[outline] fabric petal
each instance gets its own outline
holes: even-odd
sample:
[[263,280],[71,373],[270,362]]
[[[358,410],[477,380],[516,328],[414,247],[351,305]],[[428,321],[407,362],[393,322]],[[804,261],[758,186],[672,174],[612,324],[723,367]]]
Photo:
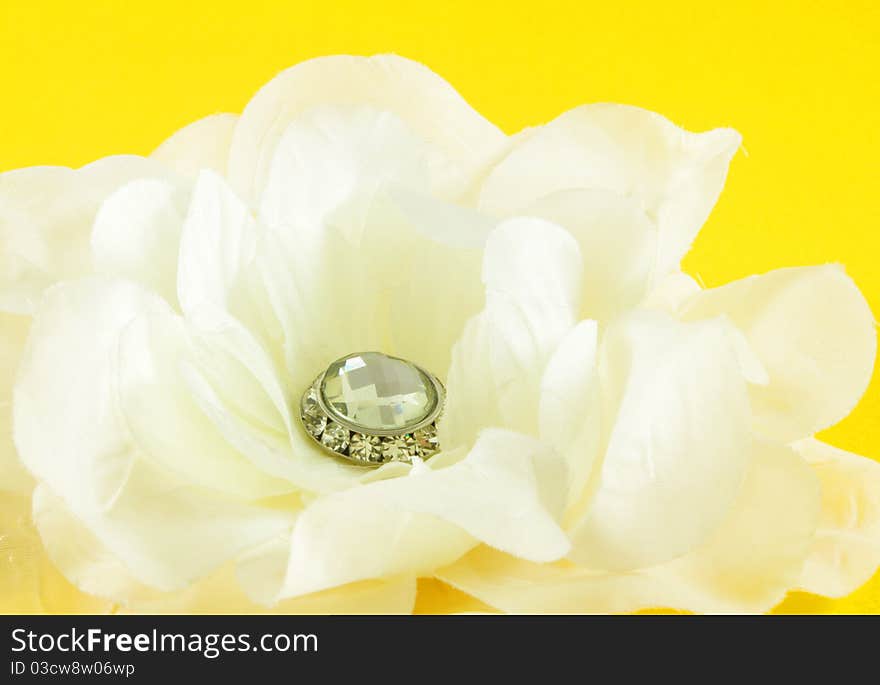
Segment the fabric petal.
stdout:
[[677,560],[651,568],[623,573],[596,571],[564,564],[537,564],[521,561],[482,546],[436,574],[440,579],[494,607],[512,613],[617,613],[656,608],[668,608],[705,613],[755,613],[769,611],[796,582],[810,545],[817,520],[819,495],[816,480],[808,467],[789,449],[764,444],[756,447],[749,472],[731,514],[705,544]]
[[33,480],[19,460],[12,436],[12,392],[19,363],[31,323],[30,317],[0,312],[0,493],[7,497],[9,493],[28,494],[33,486]]
[[136,281],[161,295],[171,304],[177,304],[176,283],[181,231],[185,215],[188,192],[169,180],[142,179],[133,181],[111,194],[103,203],[96,216],[92,232],[91,241],[95,272],[106,276],[124,278]]
[[131,283],[96,277],[59,284],[47,292],[34,319],[21,362],[14,392],[14,438],[22,460],[32,474],[60,493],[67,492],[85,505],[97,509],[108,506],[127,479],[135,454],[118,411],[115,393],[116,349],[120,332],[139,314],[171,312],[164,300]]
[[[182,319],[174,315],[154,313],[137,317],[121,332],[117,349],[118,361],[118,398],[125,423],[140,450],[167,469],[178,474],[188,482],[248,499],[272,496],[291,491],[294,487],[288,482],[268,476],[234,448],[197,405],[181,371],[184,363],[194,363],[198,355],[191,335]],[[234,383],[236,376],[229,372],[225,380],[230,392],[241,391],[241,386]]]
[[158,592],[137,580],[125,567],[95,536],[89,529],[74,516],[61,498],[56,495],[44,484],[39,484],[34,491],[32,506],[34,523],[40,535],[43,546],[54,564],[72,584],[88,594],[118,602],[126,603],[135,599],[155,596]]
[[347,56],[324,57],[303,62],[281,73],[257,93],[247,106],[235,130],[229,160],[230,177],[234,187],[247,201],[256,202],[265,187],[276,146],[290,123],[304,112],[319,105],[364,105],[394,113],[424,140],[432,141],[453,161],[464,177],[473,176],[498,155],[506,144],[506,136],[472,109],[445,81],[421,64],[392,55],[383,55],[366,58]]
[[[481,280],[482,248],[495,222],[476,212],[397,187],[377,195],[367,212],[363,236],[359,245],[351,247],[364,262],[362,291],[375,290],[375,321],[377,329],[384,333],[381,349],[402,358],[412,360],[443,378],[449,368],[452,347],[461,334],[468,319],[480,311],[484,303],[484,292]],[[365,298],[357,300],[361,307]]]
[[[84,600],[100,607],[98,597],[111,599],[119,613],[178,614],[231,613],[319,614],[326,613],[347,614],[410,613],[415,599],[415,578],[402,578],[358,583],[299,598],[280,602],[268,607],[255,604],[244,594],[233,567],[228,564],[190,586],[171,592],[164,592],[145,585],[135,578],[109,549],[105,546],[67,509],[62,500],[41,485],[36,490],[34,500],[34,520],[45,547],[52,555],[52,561],[73,584],[91,596]],[[244,560],[238,569],[247,568],[250,573],[259,572]],[[265,582],[266,578],[253,578],[254,583]],[[40,579],[35,570],[35,581]],[[3,607],[14,606],[4,602]]]
[[47,557],[31,513],[31,497],[7,493],[0,500],[0,610],[4,613],[29,614],[86,614],[93,615],[109,613],[113,606],[110,602],[83,593],[64,578]]
[[254,220],[247,208],[232,192],[220,176],[210,171],[202,171],[196,182],[181,238],[177,286],[179,300],[185,315],[192,315],[201,308],[230,311],[232,292],[241,277],[246,265],[254,259],[257,243],[257,234]]
[[565,477],[563,462],[538,442],[507,431],[486,430],[466,458],[444,469],[414,468],[408,477],[379,481],[320,498],[300,515],[292,536],[289,561],[280,596],[294,596],[358,580],[403,574],[422,575],[457,558],[479,541],[529,559],[544,561],[560,558],[568,549],[568,541],[549,511],[559,508],[559,493],[564,489]]
[[616,570],[638,568],[664,562],[683,554],[704,540],[727,514],[736,498],[747,469],[750,442],[748,397],[735,352],[722,319],[685,325],[656,312],[638,312],[610,327],[603,340],[599,366],[601,388],[604,456],[592,499],[583,517],[571,530],[573,544],[572,561],[589,567]]
[[309,111],[291,123],[281,138],[274,154],[265,190],[260,199],[260,219],[269,226],[281,230],[296,230],[295,242],[307,241],[306,249],[321,237],[307,235],[320,231],[331,218],[338,224],[347,224],[348,236],[359,236],[364,214],[377,190],[389,184],[428,188],[427,146],[412,134],[405,122],[392,113],[367,107],[322,107]]
[[469,321],[461,338],[455,345],[448,380],[447,406],[440,426],[442,443],[451,446],[470,444],[484,425],[504,426],[527,434],[538,435],[538,399],[541,375],[548,360],[559,342],[575,324],[581,290],[581,263],[578,245],[572,236],[559,227],[539,219],[517,218],[503,222],[489,235],[483,262],[483,279],[486,289],[486,309]]
[[[373,349],[387,341],[380,338],[380,304],[390,273],[373,261],[387,251],[400,251],[397,234],[390,243],[370,249],[362,243],[366,219],[377,193],[390,184],[424,189],[428,181],[424,144],[414,137],[404,122],[391,113],[364,107],[336,107],[314,108],[289,125],[278,145],[260,204],[260,220],[268,228],[258,267],[284,333],[288,371],[299,378],[301,365],[314,375],[332,360],[357,349]],[[411,257],[405,256],[404,267]]]
[[235,318],[220,310],[205,307],[189,318],[190,332],[194,345],[194,362],[225,398],[245,417],[269,430],[285,435],[291,432],[292,419],[289,398],[291,394],[271,355],[254,335]]
[[225,176],[233,133],[239,117],[233,114],[221,113],[204,117],[182,128],[160,144],[149,157],[168,167],[181,176],[186,178],[195,179],[201,170],[208,169]]
[[241,552],[279,534],[290,525],[290,516],[282,511],[245,504],[239,500],[193,486],[144,459],[123,420],[118,401],[116,348],[120,334],[137,315],[170,313],[166,302],[128,282],[115,282],[104,279],[87,279],[58,285],[46,294],[34,321],[22,361],[14,396],[15,441],[25,466],[59,497],[95,536],[114,553],[139,581],[166,590],[186,585]]
[[673,316],[677,315],[682,308],[697,294],[703,289],[700,285],[692,276],[682,272],[673,272],[656,281],[647,296],[642,302],[640,307],[661,311]]
[[236,398],[245,412],[273,406],[260,414],[265,422],[282,430],[289,430],[290,416],[286,392],[280,381],[277,364],[280,360],[272,355],[268,346],[275,342],[280,331],[274,319],[268,326],[264,326],[272,302],[255,273],[260,242],[258,228],[248,209],[232,192],[221,177],[210,171],[203,171],[197,181],[183,230],[177,281],[178,296],[186,321],[192,325],[195,342],[202,348],[202,360],[206,366],[214,368],[215,375],[224,376],[230,389],[236,384],[251,389]]
[[583,289],[581,309],[582,316],[603,321],[637,305],[649,291],[654,273],[658,244],[656,225],[633,199],[603,190],[565,190],[540,198],[522,210],[523,214],[544,218],[568,230],[578,242],[583,263]]
[[837,598],[851,593],[870,579],[880,565],[880,465],[876,461],[841,450],[814,439],[808,439],[795,443],[794,448],[810,465],[819,479],[822,504],[818,528],[798,586],[811,593]]
[[835,423],[850,413],[866,389],[870,379],[876,353],[876,331],[870,308],[854,283],[838,265],[775,270],[760,276],[754,276],[699,293],[685,306],[682,316],[691,321],[724,314],[743,332],[751,348],[767,372],[768,383],[750,388],[755,428],[765,438],[786,442],[806,437]]
[[346,615],[411,614],[416,600],[417,586],[415,577],[398,578],[358,582],[282,601],[273,608],[273,613],[314,615],[319,614]]
[[92,263],[89,240],[95,215],[104,199],[114,190],[137,178],[165,178],[169,171],[157,162],[134,156],[111,156],[75,170],[63,167],[30,167],[0,174],[0,310],[20,314],[32,314],[43,291],[57,281],[90,274]]
[[225,439],[264,473],[279,479],[284,479],[309,492],[318,493],[331,492],[356,485],[364,474],[365,468],[346,463],[341,460],[329,459],[326,454],[305,431],[298,420],[292,425],[290,434],[282,437],[268,431],[257,430],[254,425],[240,417],[218,394],[212,385],[197,368],[185,364],[182,372],[197,404]]
[[235,319],[218,310],[202,308],[194,318],[192,335],[197,347],[195,362],[183,365],[182,372],[197,404],[229,442],[263,471],[276,478],[281,478],[311,492],[327,492],[354,485],[362,474],[364,468],[329,458],[306,432],[299,420],[294,420],[292,407],[308,383],[292,384],[279,373],[278,367],[257,339]]
[[335,227],[329,227],[324,233],[320,256],[313,261],[301,259],[308,251],[305,246],[287,242],[277,233],[269,231],[263,237],[256,264],[256,270],[267,294],[271,314],[278,323],[279,336],[286,376],[291,387],[301,391],[332,361],[356,350],[382,349],[384,345],[375,316],[375,306],[380,290],[377,283],[366,281],[367,272],[356,245],[346,240]]
[[256,603],[245,594],[241,586],[262,585],[269,581],[258,574],[243,581],[242,577],[254,572],[244,562],[236,568],[225,569],[200,582],[185,593],[178,593],[146,605],[138,603],[131,608],[138,612],[146,610],[151,612],[201,614],[229,613],[289,615],[340,615],[411,614],[414,606],[416,595],[416,581],[414,577],[401,577],[357,582],[273,603],[267,606]]
[[181,370],[196,402],[230,444],[267,474],[286,480],[307,491],[326,492],[348,487],[358,482],[365,469],[340,460],[328,459],[326,454],[306,432],[299,420],[293,418],[293,408],[308,383],[295,384],[281,374],[274,360],[255,337],[236,319],[218,310],[203,308],[192,319],[191,333],[196,345],[196,360],[192,363],[185,363]]
[[587,320],[578,324],[564,337],[551,357],[541,378],[539,406],[539,435],[566,459],[570,476],[567,504],[574,504],[581,500],[585,486],[598,456],[601,433],[601,410],[597,363],[598,328],[596,322]]
[[0,609],[4,613],[37,613],[43,610],[40,594],[40,570],[39,557],[41,553],[39,539],[36,535],[30,517],[30,498],[26,495],[4,491],[0,497]]
[[685,131],[658,114],[634,107],[610,104],[593,104],[578,107],[520,138],[513,150],[492,170],[481,191],[480,206],[492,213],[503,215],[519,213],[536,200],[554,192],[578,188],[610,190],[634,198],[656,223],[659,231],[656,264],[657,276],[675,270],[711,211],[724,185],[730,160],[741,144],[741,136],[731,129],[720,129],[698,134]]

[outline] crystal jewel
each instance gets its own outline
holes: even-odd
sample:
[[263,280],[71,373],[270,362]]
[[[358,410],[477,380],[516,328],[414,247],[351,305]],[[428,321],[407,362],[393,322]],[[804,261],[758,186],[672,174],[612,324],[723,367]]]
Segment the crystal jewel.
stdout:
[[416,453],[416,444],[412,434],[403,434],[405,435],[392,436],[383,438],[383,453],[384,461],[400,461],[409,462]]
[[436,427],[432,424],[415,431],[414,437],[416,445],[416,454],[422,458],[426,459],[435,454],[439,451],[439,440]]
[[377,431],[403,431],[416,426],[427,419],[438,406],[438,393],[433,383],[426,373],[411,363],[376,352],[366,352],[347,356],[330,365],[324,375],[320,390],[326,407],[339,418],[368,432]]
[[327,418],[323,415],[319,415],[315,416],[303,413],[302,417],[305,428],[312,436],[317,437],[321,435],[325,428],[327,423]]
[[317,400],[317,392],[315,388],[310,388],[304,396],[302,402],[301,412],[303,424],[308,432],[315,437],[319,437],[327,425],[327,417],[321,410]]
[[349,453],[351,457],[362,461],[374,463],[379,463],[383,461],[381,445],[381,438],[377,436],[366,435],[359,433],[354,433],[351,438]]
[[321,437],[321,443],[333,451],[344,454],[349,444],[349,431],[342,426],[332,421],[329,421]]

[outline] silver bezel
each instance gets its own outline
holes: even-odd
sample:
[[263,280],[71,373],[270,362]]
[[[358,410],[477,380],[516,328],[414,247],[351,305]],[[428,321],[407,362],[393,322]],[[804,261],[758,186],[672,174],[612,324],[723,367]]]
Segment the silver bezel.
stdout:
[[[422,367],[408,360],[376,351],[350,353],[340,357],[330,363],[311,386],[316,389],[316,398],[318,405],[329,419],[341,425],[350,431],[362,434],[383,437],[391,437],[412,433],[433,423],[442,414],[445,404],[446,394],[445,387],[434,375]],[[437,399],[436,405],[428,415],[418,423],[402,429],[367,429],[352,422],[325,403],[323,393],[323,382],[327,371],[335,364],[349,358],[368,353],[381,354],[386,357],[400,361],[414,367],[430,380],[434,387]]]

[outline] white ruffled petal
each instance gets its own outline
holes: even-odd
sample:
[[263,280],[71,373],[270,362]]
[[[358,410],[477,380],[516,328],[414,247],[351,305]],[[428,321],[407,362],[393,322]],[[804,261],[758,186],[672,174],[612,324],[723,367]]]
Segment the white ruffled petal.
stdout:
[[538,435],[538,399],[541,377],[546,364],[559,342],[575,324],[581,292],[581,265],[578,243],[563,229],[540,219],[518,218],[504,221],[488,237],[483,264],[483,278],[486,289],[485,310],[469,321],[461,338],[455,345],[448,380],[447,406],[440,425],[443,445],[453,446],[471,443],[483,426],[504,426],[524,433]]
[[270,431],[262,430],[241,418],[218,394],[210,382],[194,367],[185,364],[182,372],[197,404],[210,419],[224,438],[264,473],[280,479],[284,479],[309,492],[331,492],[356,485],[366,469],[330,458],[303,429],[299,421],[294,422],[289,435],[280,436]]
[[411,614],[415,605],[417,593],[417,583],[415,577],[403,577],[354,583],[320,592],[281,601],[273,609],[273,613],[313,615],[317,614],[346,615],[368,615]]
[[[33,505],[35,522],[46,549],[52,556],[52,562],[74,586],[91,595],[111,599],[122,612],[191,614],[214,613],[337,614],[371,614],[410,613],[414,605],[416,590],[414,577],[361,582],[265,606],[253,603],[243,592],[239,579],[244,575],[252,576],[242,583],[247,587],[264,585],[272,580],[263,575],[264,569],[248,560],[256,554],[247,555],[238,566],[238,575],[229,563],[190,586],[171,592],[163,592],[138,581],[110,550],[105,546],[67,509],[62,500],[41,485],[36,489]],[[7,600],[3,607],[17,606]],[[40,580],[34,569],[35,581]]]
[[723,187],[730,160],[740,145],[741,137],[732,129],[720,129],[698,134],[685,131],[658,114],[634,107],[609,104],[595,104],[577,107],[519,139],[519,144],[492,170],[481,191],[480,205],[488,211],[500,215],[519,213],[535,201],[554,192],[573,189],[605,189],[631,197],[656,221],[659,231],[656,265],[657,276],[675,270],[711,211]]
[[111,194],[103,203],[95,219],[91,237],[95,273],[133,280],[160,294],[171,304],[177,304],[176,283],[181,231],[185,215],[188,192],[177,184],[162,179],[143,179],[133,181]]
[[173,480],[153,469],[144,461],[138,461],[133,466],[128,479],[110,507],[102,511],[91,510],[74,501],[70,486],[60,495],[71,511],[126,568],[133,578],[156,589],[168,591],[185,587],[218,568],[228,561],[289,529],[292,518],[288,513],[273,508],[254,506]]
[[698,282],[688,274],[681,272],[673,272],[657,280],[640,306],[644,308],[661,311],[674,316],[702,289]]
[[356,582],[280,601],[257,602],[246,594],[244,590],[258,588],[262,590],[278,586],[277,576],[284,573],[286,558],[276,566],[271,561],[254,554],[242,560],[235,568],[233,573],[226,573],[208,583],[199,583],[183,608],[186,613],[216,613],[218,606],[228,607],[224,611],[249,614],[264,613],[286,615],[318,615],[325,614],[340,615],[411,614],[415,605],[417,588],[415,576],[404,576]]
[[292,232],[291,238],[298,244],[305,242],[304,250],[320,244],[321,232],[329,221],[342,225],[348,236],[356,240],[362,230],[363,218],[375,193],[383,186],[398,185],[420,188],[428,187],[427,147],[412,134],[404,122],[392,113],[365,107],[322,107],[310,111],[291,123],[279,141],[259,206],[261,220],[276,230]]
[[[181,236],[177,283],[178,298],[185,317],[206,336],[215,335],[220,340],[229,338],[229,343],[236,351],[253,350],[247,353],[251,359],[278,354],[267,362],[259,362],[263,366],[271,366],[280,361],[282,330],[262,273],[259,255],[265,237],[247,207],[236,197],[223,179],[212,171],[203,171],[197,180]],[[269,387],[274,371],[265,378],[260,376],[253,363],[240,360]],[[286,419],[287,410],[275,394],[273,401]]]
[[14,313],[31,314],[45,289],[57,281],[82,276],[91,272],[92,262],[89,240],[95,215],[104,199],[116,189],[137,178],[165,178],[169,171],[157,162],[134,156],[115,156],[102,159],[76,170],[63,167],[30,167],[0,174],[0,310]]
[[286,480],[307,491],[326,492],[354,485],[364,469],[328,457],[293,416],[293,408],[312,377],[302,384],[294,384],[282,375],[272,358],[257,339],[234,318],[217,309],[202,308],[191,317],[193,338],[196,345],[196,361],[183,365],[182,372],[196,402],[226,439],[266,473]]
[[15,441],[23,462],[35,476],[45,481],[58,493],[68,493],[85,505],[100,509],[110,504],[125,481],[135,456],[118,409],[116,393],[116,349],[121,331],[139,315],[147,313],[170,313],[169,306],[160,298],[131,283],[100,278],[91,278],[59,284],[47,292],[36,314],[20,365],[13,401]]
[[258,241],[255,222],[248,209],[232,192],[221,177],[210,171],[203,171],[196,182],[181,236],[177,284],[178,298],[185,315],[191,315],[204,308],[230,311],[233,306],[231,299],[246,267],[255,257]]
[[33,527],[30,514],[30,498],[27,494],[5,491],[0,494],[0,531],[4,531],[0,540],[0,605],[4,613],[36,613],[44,611],[41,595],[40,560],[41,553],[39,537]]
[[332,360],[357,349],[387,348],[387,330],[382,334],[378,327],[387,325],[387,313],[380,311],[398,269],[405,269],[412,257],[404,254],[401,267],[390,256],[401,253],[400,236],[394,235],[389,243],[378,245],[363,238],[368,214],[375,211],[375,195],[389,185],[423,188],[428,182],[424,143],[415,138],[402,121],[392,114],[364,107],[321,107],[305,114],[289,125],[277,147],[265,190],[260,201],[260,219],[268,228],[258,265],[284,334],[289,373],[299,378],[303,368],[314,376]]
[[281,511],[260,508],[185,483],[147,461],[131,438],[118,403],[117,350],[120,334],[137,316],[170,314],[167,303],[128,282],[115,282],[104,279],[89,279],[58,285],[47,293],[36,316],[23,357],[14,396],[15,440],[25,466],[69,506],[70,510],[142,582],[164,590],[186,585],[240,552],[273,537],[289,526],[289,516]]
[[[309,382],[329,361],[357,349],[390,348],[389,329],[395,316],[392,292],[408,270],[415,269],[411,252],[405,249],[416,238],[413,229],[404,225],[405,236],[392,231],[382,223],[389,220],[402,227],[401,213],[384,198],[387,187],[427,188],[429,173],[428,147],[414,136],[403,121],[393,114],[368,107],[324,107],[308,111],[289,125],[277,145],[265,191],[260,199],[260,216],[267,229],[257,262],[275,315],[282,329],[288,373],[301,385]],[[418,320],[405,325],[418,329]]]
[[[74,516],[61,499],[41,485],[36,489],[33,504],[33,518],[45,548],[51,555],[51,561],[75,587],[91,595],[89,608],[99,605],[95,597],[111,599],[117,612],[143,614],[261,613],[296,614],[411,613],[416,591],[414,578],[398,578],[358,583],[265,606],[255,603],[244,593],[242,586],[261,586],[271,581],[260,566],[249,561],[256,553],[247,554],[238,566],[229,563],[189,586],[167,593],[144,584],[134,577],[115,555]],[[43,580],[36,569],[20,563],[14,568],[20,572],[31,571],[34,583],[18,581],[16,586],[0,585],[0,595],[6,608],[18,606],[14,598],[3,595],[3,591],[17,589],[20,595],[35,586],[31,592],[36,600]],[[241,584],[238,579],[247,574],[253,576]],[[51,609],[38,604],[36,608]]]
[[657,252],[657,227],[634,199],[603,190],[568,190],[554,193],[539,199],[522,210],[523,214],[544,218],[568,230],[578,242],[583,263],[583,290],[581,312],[584,317],[600,320],[609,320],[621,312],[636,306],[648,292],[652,280]]
[[230,404],[246,419],[280,435],[286,435],[292,431],[291,392],[271,355],[256,337],[237,319],[220,310],[204,307],[187,318],[195,348],[195,363]]
[[108,613],[112,608],[111,603],[81,593],[58,572],[46,555],[31,514],[31,497],[7,492],[0,498],[0,530],[2,534],[0,541],[0,606],[5,614],[84,614],[95,615]]
[[280,592],[282,597],[294,596],[358,580],[405,574],[421,575],[450,562],[480,541],[524,558],[542,561],[557,559],[567,552],[569,543],[550,512],[560,508],[560,496],[566,481],[564,465],[554,454],[538,442],[507,431],[486,430],[466,458],[444,469],[414,468],[407,477],[378,481],[319,499],[302,513],[292,535],[289,563]]
[[751,386],[750,391],[755,430],[768,439],[787,442],[805,437],[832,425],[850,413],[864,392],[870,379],[876,353],[876,333],[870,309],[857,287],[838,265],[775,270],[760,276],[754,276],[698,293],[682,311],[685,319],[694,320],[725,314],[743,332],[752,350],[766,371],[768,382],[762,386]]
[[12,391],[19,363],[31,323],[30,317],[4,313],[0,312],[0,493],[10,493],[25,494],[31,491],[33,480],[21,464],[12,438]]
[[[270,477],[257,468],[233,447],[216,428],[194,400],[182,372],[182,365],[200,358],[184,320],[172,314],[153,314],[137,317],[121,332],[118,347],[118,396],[121,410],[132,438],[141,450],[168,470],[179,474],[188,482],[244,498],[260,498],[291,491],[293,486],[285,481]],[[245,374],[241,371],[237,374],[227,372],[224,386],[231,395],[242,390],[234,381]]]
[[482,247],[495,222],[471,210],[398,188],[389,193],[382,193],[375,198],[368,213],[361,242],[352,248],[363,261],[363,291],[376,290],[374,325],[383,332],[382,349],[389,353],[415,362],[443,378],[451,362],[451,350],[469,318],[478,313],[484,304],[484,292],[481,280]]
[[302,391],[333,360],[357,350],[382,349],[383,342],[374,317],[378,288],[366,280],[367,271],[359,261],[362,257],[355,246],[345,240],[335,228],[331,227],[325,233],[327,261],[332,263],[332,268],[323,268],[324,260],[305,263],[298,258],[299,249],[295,243],[287,244],[280,235],[270,231],[266,233],[257,258],[256,270],[260,275],[274,319],[278,322],[283,360],[290,387]]
[[604,456],[594,494],[584,516],[571,530],[574,562],[594,568],[627,569],[644,567],[679,557],[703,541],[730,511],[747,469],[750,441],[747,391],[727,329],[729,325],[719,320],[684,325],[656,312],[639,312],[610,327],[603,340],[600,362]]
[[233,133],[239,117],[233,114],[221,113],[208,116],[194,122],[179,130],[159,145],[150,156],[183,177],[195,179],[201,170],[208,169],[225,176]]
[[550,359],[541,379],[539,405],[539,433],[542,439],[555,448],[566,460],[570,477],[567,504],[577,504],[584,494],[584,489],[598,456],[601,434],[601,410],[597,362],[597,348],[598,328],[596,322],[587,320],[577,324],[562,340]]
[[52,562],[71,583],[82,591],[92,595],[123,603],[137,599],[152,598],[159,594],[156,590],[137,580],[125,567],[95,536],[88,528],[73,515],[62,499],[55,494],[43,483],[35,488],[32,502],[34,523],[38,531],[44,547]]
[[478,548],[451,566],[437,572],[439,578],[490,605],[510,613],[614,613],[656,608],[670,608],[705,613],[755,613],[767,611],[779,602],[795,583],[810,545],[817,518],[819,494],[816,479],[807,466],[787,448],[761,445],[756,448],[749,472],[732,512],[704,545],[677,560],[651,568],[623,573],[593,571],[568,565],[527,563],[485,548]]
[[749,471],[730,515],[704,546],[697,551],[656,570],[659,575],[679,581],[682,600],[674,606],[705,613],[758,613],[767,611],[784,599],[786,591],[795,587],[816,530],[820,507],[819,485],[814,474],[790,448],[766,443],[756,443],[753,447]]
[[871,578],[880,565],[880,465],[876,461],[835,448],[814,439],[807,439],[794,444],[795,449],[810,465],[819,479],[822,504],[818,528],[798,586],[813,593],[831,597],[842,597],[854,591]]
[[361,105],[392,112],[422,139],[433,142],[455,165],[457,172],[466,177],[475,175],[504,149],[507,137],[472,109],[446,82],[421,64],[392,55],[384,55],[367,58],[346,56],[324,57],[303,62],[283,72],[260,90],[248,104],[235,130],[229,161],[230,178],[238,192],[249,201],[256,202],[264,190],[275,150],[288,125],[308,110],[321,105]]

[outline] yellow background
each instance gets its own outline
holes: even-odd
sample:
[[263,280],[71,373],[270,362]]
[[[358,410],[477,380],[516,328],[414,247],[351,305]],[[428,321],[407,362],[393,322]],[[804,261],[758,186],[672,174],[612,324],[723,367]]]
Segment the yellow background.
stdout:
[[[393,52],[422,61],[449,80],[479,111],[509,132],[546,121],[583,101],[617,101],[654,109],[694,131],[728,124],[743,132],[746,152],[735,159],[725,193],[685,265],[708,286],[782,266],[836,261],[844,263],[878,313],[880,304],[878,167],[880,163],[880,99],[877,76],[880,65],[880,3],[869,0],[778,3],[665,0],[651,3],[445,0],[434,2],[369,0],[197,2],[184,0],[140,2],[0,0],[0,170],[36,164],[80,165],[113,152],[147,153],[176,128],[215,111],[239,112],[255,90],[282,69],[304,59],[324,54]],[[848,420],[821,436],[840,447],[880,458],[880,373],[876,373],[869,392]],[[787,599],[782,611],[880,612],[880,577],[846,600],[832,601],[799,595]],[[451,592],[425,582],[421,610]]]

